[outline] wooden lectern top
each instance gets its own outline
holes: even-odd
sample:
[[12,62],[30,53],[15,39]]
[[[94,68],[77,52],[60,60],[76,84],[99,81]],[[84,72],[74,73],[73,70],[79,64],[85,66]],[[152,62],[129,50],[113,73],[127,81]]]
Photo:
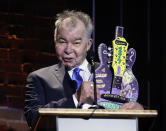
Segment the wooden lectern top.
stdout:
[[55,116],[71,116],[76,117],[78,116],[89,117],[87,116],[91,115],[91,117],[145,117],[143,118],[150,117],[157,117],[158,113],[156,110],[120,110],[104,109],[74,109],[58,108],[41,108],[39,109],[39,113],[41,116],[45,115],[50,116],[54,115]]
[[57,119],[56,119],[57,117],[62,118],[99,118],[103,119],[108,118],[112,119],[113,118],[121,119],[122,118],[129,119],[136,118],[140,118],[140,117],[144,118],[157,117],[158,113],[156,110],[121,110],[103,109],[78,109],[60,108],[40,108],[39,110],[39,114],[40,114],[36,124],[34,128],[34,131],[37,131],[38,128],[43,129],[51,129],[49,128],[55,129],[57,128],[55,122],[56,124]]

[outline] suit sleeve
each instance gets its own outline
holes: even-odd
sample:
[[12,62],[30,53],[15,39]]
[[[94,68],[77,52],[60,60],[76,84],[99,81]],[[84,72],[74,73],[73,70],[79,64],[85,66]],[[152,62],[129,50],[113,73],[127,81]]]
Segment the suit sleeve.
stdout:
[[27,82],[25,90],[25,105],[24,110],[25,116],[29,126],[32,127],[34,127],[39,115],[38,113],[38,109],[41,108],[71,108],[75,107],[72,96],[70,97],[65,97],[56,101],[50,101],[50,102],[46,104],[45,101],[45,94],[43,86],[41,81],[36,74],[32,73],[27,77]]

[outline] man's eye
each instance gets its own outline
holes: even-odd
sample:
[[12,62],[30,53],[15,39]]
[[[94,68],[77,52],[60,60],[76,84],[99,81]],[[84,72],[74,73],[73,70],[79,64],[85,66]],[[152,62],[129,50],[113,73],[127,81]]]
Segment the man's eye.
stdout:
[[57,43],[66,43],[66,41],[61,39],[57,41],[59,42]]
[[80,41],[76,41],[75,44],[77,45],[82,43]]
[[65,41],[59,41],[59,43],[65,43]]

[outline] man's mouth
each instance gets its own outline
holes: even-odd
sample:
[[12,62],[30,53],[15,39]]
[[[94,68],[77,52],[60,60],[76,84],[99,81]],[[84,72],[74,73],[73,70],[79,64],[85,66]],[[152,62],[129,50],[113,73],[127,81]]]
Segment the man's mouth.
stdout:
[[66,62],[70,62],[74,59],[72,58],[63,58],[63,61]]

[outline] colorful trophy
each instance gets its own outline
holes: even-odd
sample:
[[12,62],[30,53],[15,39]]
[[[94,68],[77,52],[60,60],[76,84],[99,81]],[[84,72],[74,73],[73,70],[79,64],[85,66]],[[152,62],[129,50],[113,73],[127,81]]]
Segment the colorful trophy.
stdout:
[[[122,105],[127,102],[133,102],[137,101],[139,88],[138,87],[138,83],[132,71],[132,67],[135,61],[136,57],[136,51],[132,48],[131,47],[128,51],[128,44],[124,37],[123,36],[123,30],[124,28],[120,26],[116,26],[115,41],[114,39],[112,43],[113,43],[113,48],[109,47],[107,47],[107,45],[103,43],[99,45],[98,50],[99,57],[100,61],[100,65],[95,71],[96,83],[96,87],[99,88],[101,97],[97,102],[98,105],[102,106],[107,109],[119,109],[121,105]],[[91,82],[92,81],[94,76],[93,77],[93,73],[90,78]]]

